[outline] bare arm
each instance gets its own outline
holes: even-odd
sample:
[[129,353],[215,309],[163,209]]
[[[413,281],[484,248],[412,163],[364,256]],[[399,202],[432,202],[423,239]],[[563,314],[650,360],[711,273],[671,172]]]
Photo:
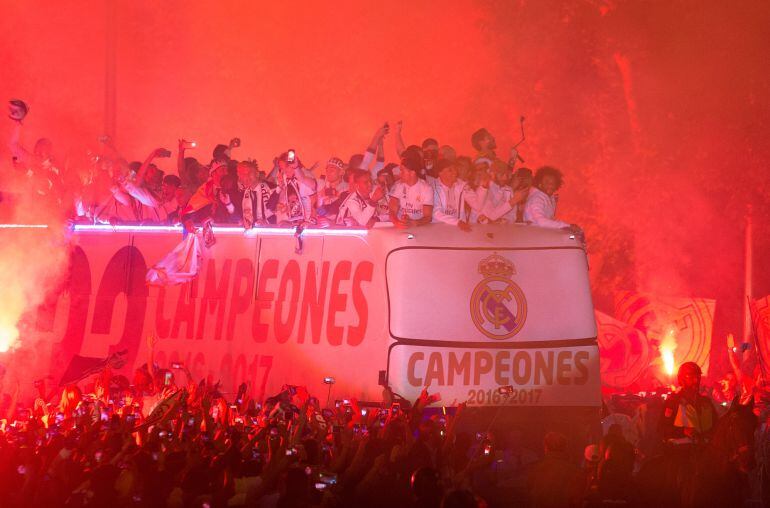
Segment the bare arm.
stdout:
[[403,221],[399,217],[400,204],[398,199],[392,196],[389,198],[390,218],[391,220],[396,227],[405,227],[408,225]]
[[[185,167],[185,151],[186,149],[184,140],[180,139],[178,142],[177,170],[177,173],[180,178],[184,175]],[[182,181],[187,181],[186,179]]]
[[[386,135],[388,130],[387,123],[385,123],[376,131],[372,139],[365,152],[361,165],[363,169],[369,169],[376,157],[379,165],[379,152],[382,145],[384,136]],[[373,178],[376,178],[376,173],[382,167],[378,168],[376,164],[371,170]],[[384,155],[382,160],[384,161]]]
[[429,205],[425,204],[427,205],[423,205],[423,217],[419,219],[413,220],[413,224],[418,226],[428,224],[432,221],[433,209],[433,204]]
[[136,182],[142,182],[145,174],[149,166],[152,162],[158,155],[162,149],[159,148],[152,151],[145,160],[140,167],[137,173],[136,178]]
[[398,121],[396,128],[396,149],[397,153],[400,157],[405,150],[406,146],[403,140],[402,135],[402,121]]
[[16,124],[13,128],[9,142],[9,147],[13,158],[21,161],[26,162],[30,156],[30,154],[21,144],[20,140],[22,125],[20,122],[15,122]]

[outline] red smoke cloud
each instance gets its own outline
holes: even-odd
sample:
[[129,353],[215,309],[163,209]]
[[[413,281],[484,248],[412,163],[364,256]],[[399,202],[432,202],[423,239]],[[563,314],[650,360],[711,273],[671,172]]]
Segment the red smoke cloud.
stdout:
[[[25,132],[28,144],[41,134],[52,138],[59,158],[78,162],[103,130],[105,37],[109,29],[117,41],[117,145],[130,160],[141,160],[156,146],[174,148],[178,137],[197,140],[197,157],[206,161],[214,144],[238,136],[244,140],[237,157],[256,157],[263,166],[291,145],[307,163],[361,151],[382,120],[403,120],[407,143],[431,136],[469,155],[471,131],[484,125],[496,135],[503,155],[518,137],[518,117],[527,116],[527,140],[521,149],[528,166],[555,165],[566,173],[559,215],[587,228],[596,304],[609,311],[612,291],[619,288],[718,299],[716,335],[741,328],[742,224],[746,203],[754,203],[757,243],[756,293],[770,293],[770,274],[759,269],[770,248],[767,240],[770,92],[770,50],[765,36],[770,16],[766,1],[747,2],[738,10],[715,0],[697,3],[532,2],[523,0],[437,3],[399,2],[302,2],[297,4],[153,2],[119,3],[115,27],[106,27],[104,5],[81,1],[64,4],[4,3],[0,57],[5,79],[0,84],[0,98],[20,97],[32,105]],[[10,126],[0,120],[0,136],[6,136]]]

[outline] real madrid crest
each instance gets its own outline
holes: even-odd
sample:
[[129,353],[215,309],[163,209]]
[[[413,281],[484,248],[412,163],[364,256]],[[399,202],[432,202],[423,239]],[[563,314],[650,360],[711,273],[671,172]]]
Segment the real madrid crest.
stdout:
[[478,265],[478,272],[484,277],[473,290],[470,301],[470,310],[472,319],[478,330],[488,337],[497,340],[504,340],[512,337],[518,333],[525,323],[527,311],[526,300],[522,289],[510,279],[517,273],[512,262],[495,253],[490,256],[481,260]]

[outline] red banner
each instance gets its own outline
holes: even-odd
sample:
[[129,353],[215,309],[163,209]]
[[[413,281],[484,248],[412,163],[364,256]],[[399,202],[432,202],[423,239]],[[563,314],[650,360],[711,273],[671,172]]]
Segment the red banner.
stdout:
[[757,349],[761,355],[764,366],[766,372],[770,372],[770,295],[762,298],[750,301],[750,308],[755,337],[755,342]]

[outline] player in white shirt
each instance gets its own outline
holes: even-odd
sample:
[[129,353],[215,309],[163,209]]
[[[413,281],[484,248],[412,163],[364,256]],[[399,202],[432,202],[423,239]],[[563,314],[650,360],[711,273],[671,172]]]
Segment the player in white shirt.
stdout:
[[478,209],[484,201],[487,190],[480,186],[474,191],[468,187],[466,183],[458,179],[458,170],[453,162],[443,159],[437,162],[436,169],[439,177],[434,180],[434,197],[433,222],[441,222],[457,226],[464,231],[470,231],[466,209],[466,204],[473,209]]
[[418,178],[418,174],[422,166],[422,155],[417,147],[409,147],[402,153],[400,168],[400,181],[395,184],[390,195],[390,212],[391,220],[396,227],[403,228],[431,223],[434,201],[433,188],[426,182]]
[[488,198],[483,207],[483,217],[490,223],[500,223],[507,224],[519,222],[523,222],[523,212],[524,204],[528,196],[531,183],[531,171],[525,168],[519,168],[509,183],[510,170],[506,164],[499,160],[492,164],[495,169],[495,181],[489,184]]
[[[284,223],[297,224],[304,221],[315,220],[315,211],[312,206],[311,198],[316,192],[316,180],[309,176],[301,169],[299,161],[292,152],[285,152],[278,159],[279,172],[277,177],[278,191],[278,201],[276,207],[277,222]],[[294,160],[290,160],[290,153],[292,154]]]
[[383,191],[379,186],[372,195],[372,189],[373,185],[371,177],[368,171],[355,169],[352,177],[353,183],[353,188],[350,193],[345,199],[340,206],[336,221],[337,225],[365,227],[371,228],[378,219],[376,214],[377,206],[377,201],[381,196]]
[[479,218],[479,223],[500,223],[515,222],[515,217],[510,217],[510,213],[512,209],[510,202],[513,192],[509,184],[510,182],[511,170],[503,161],[496,159],[491,164],[490,172],[492,176],[492,180],[488,185],[489,190]]
[[328,213],[326,207],[337,201],[342,193],[349,190],[348,184],[343,178],[345,167],[344,163],[340,158],[332,157],[327,163],[325,170],[325,174],[318,179],[318,186],[316,196],[316,209],[319,210],[318,214],[322,215],[331,221],[335,221],[336,213]]
[[240,213],[242,223],[245,229],[250,229],[256,226],[271,224],[276,221],[274,211],[270,209],[269,204],[276,188],[266,181],[262,180],[259,175],[258,166],[255,161],[240,161],[237,166],[238,184],[235,194],[236,208]]
[[377,209],[376,213],[379,222],[390,222],[390,194],[395,183],[395,178],[393,172],[393,167],[398,167],[398,165],[394,163],[390,163],[378,172],[377,176],[376,185],[381,188],[381,196],[377,203]]
[[557,169],[545,166],[538,169],[534,178],[534,185],[531,189],[525,205],[524,214],[525,221],[538,226],[550,228],[567,228],[580,230],[577,226],[555,219],[556,208],[558,197],[555,192],[562,186],[562,173]]

